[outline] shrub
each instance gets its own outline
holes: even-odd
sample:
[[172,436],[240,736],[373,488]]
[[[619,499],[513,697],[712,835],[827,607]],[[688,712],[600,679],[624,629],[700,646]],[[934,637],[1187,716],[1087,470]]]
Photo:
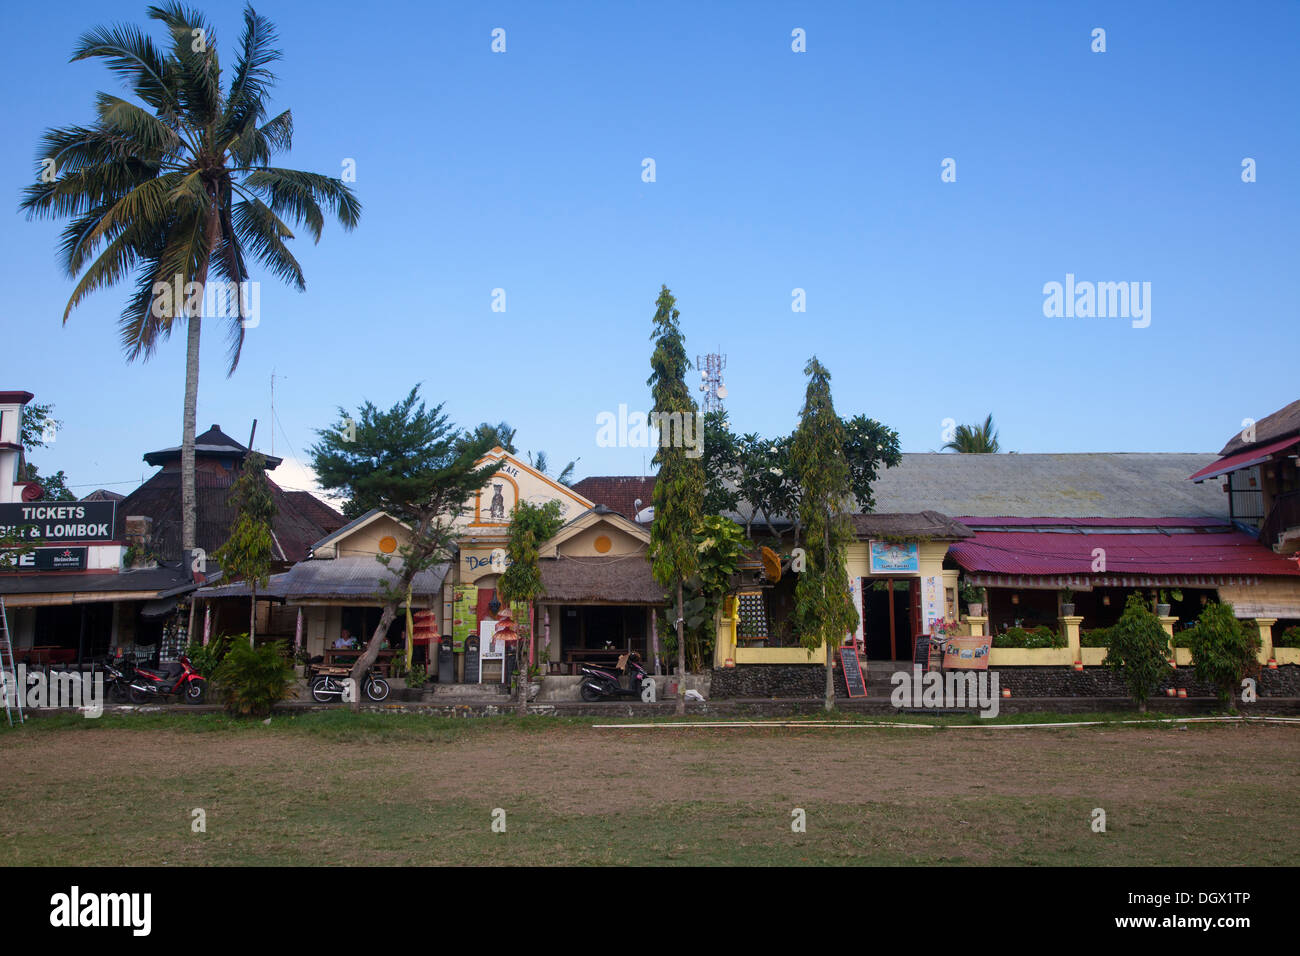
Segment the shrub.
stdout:
[[1110,628],[1111,642],[1103,664],[1120,672],[1140,711],[1146,711],[1146,701],[1170,672],[1168,637],[1158,618],[1147,606],[1141,595],[1134,593],[1128,596],[1125,609],[1118,623]]
[[198,642],[189,642],[185,654],[197,671],[206,679],[211,679],[215,671],[230,649],[231,643],[231,637],[227,635],[220,635],[215,637],[205,646]]
[[1293,648],[1300,647],[1300,625],[1293,625],[1282,632],[1280,637],[1275,638],[1274,643],[1274,647],[1282,647]]
[[1199,617],[1195,626],[1188,631],[1188,645],[1191,650],[1197,679],[1216,686],[1220,703],[1225,706],[1229,705],[1243,678],[1258,672],[1258,654],[1261,644],[1258,632],[1254,627],[1247,628],[1236,617],[1231,604],[1210,603],[1206,606]]
[[407,686],[411,688],[419,688],[427,681],[427,674],[425,666],[420,664],[413,664],[407,675]]
[[1091,630],[1080,633],[1080,643],[1081,647],[1098,647],[1100,648],[1109,647],[1111,642],[1111,628],[1095,628]]
[[1065,638],[1059,631],[1045,626],[1040,626],[1029,630],[1019,627],[1012,627],[1005,632],[994,636],[992,647],[1000,648],[1058,648],[1066,646]]
[[296,694],[295,687],[296,676],[283,642],[270,642],[255,648],[250,647],[244,637],[235,639],[234,644],[214,673],[213,681],[223,693],[226,709],[233,714],[260,717],[268,716],[276,704]]

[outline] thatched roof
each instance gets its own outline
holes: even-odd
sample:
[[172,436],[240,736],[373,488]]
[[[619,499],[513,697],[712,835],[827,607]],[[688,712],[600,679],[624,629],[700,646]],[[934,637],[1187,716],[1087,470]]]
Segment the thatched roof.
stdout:
[[[287,572],[271,575],[267,587],[258,589],[259,597],[309,604],[315,601],[352,601],[358,604],[380,603],[383,584],[394,582],[402,567],[402,558],[393,557],[388,568],[372,556],[300,561]],[[444,562],[428,570],[419,572],[412,583],[412,592],[418,604],[435,603],[451,565]],[[204,588],[197,593],[199,597],[206,599],[249,596],[251,592],[245,581]]]
[[[1261,445],[1300,433],[1300,399],[1256,422],[1255,426],[1254,445]],[[1249,448],[1238,430],[1219,452],[1221,457]]]
[[625,604],[665,604],[665,589],[654,580],[649,563],[643,553],[623,556],[543,558],[539,561],[545,594],[542,601],[578,604],[598,603]]
[[917,513],[867,514],[853,514],[852,519],[855,532],[861,538],[904,538],[916,540],[933,539],[957,540],[972,537],[974,532],[960,522],[938,512],[928,510]]

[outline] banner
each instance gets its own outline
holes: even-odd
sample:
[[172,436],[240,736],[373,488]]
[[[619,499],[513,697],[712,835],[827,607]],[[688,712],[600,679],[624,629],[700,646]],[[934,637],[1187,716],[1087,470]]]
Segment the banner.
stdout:
[[35,502],[0,504],[0,534],[11,534],[27,541],[61,542],[113,541],[116,502],[39,501]]
[[987,670],[991,635],[982,636],[970,636],[950,637],[946,646],[943,665],[945,670],[953,669],[972,670]]

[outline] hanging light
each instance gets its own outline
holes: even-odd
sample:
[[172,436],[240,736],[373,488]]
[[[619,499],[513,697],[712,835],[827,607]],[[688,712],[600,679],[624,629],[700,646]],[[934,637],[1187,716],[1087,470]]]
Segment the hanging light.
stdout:
[[1020,602],[1020,598],[1018,593],[1013,593],[1011,597],[1011,603],[1014,605],[1018,605]]
[[1111,597],[1107,594],[1108,595],[1103,595],[1102,602],[1104,606],[1110,606],[1111,602]]

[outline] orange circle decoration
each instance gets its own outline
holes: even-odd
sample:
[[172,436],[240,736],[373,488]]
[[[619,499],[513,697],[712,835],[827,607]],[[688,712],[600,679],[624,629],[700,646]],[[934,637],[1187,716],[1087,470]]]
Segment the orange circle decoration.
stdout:
[[607,535],[600,535],[593,541],[593,546],[598,553],[603,554],[609,552],[612,546],[612,541]]
[[392,535],[381,537],[378,544],[380,551],[386,554],[391,554],[397,549],[397,541]]

